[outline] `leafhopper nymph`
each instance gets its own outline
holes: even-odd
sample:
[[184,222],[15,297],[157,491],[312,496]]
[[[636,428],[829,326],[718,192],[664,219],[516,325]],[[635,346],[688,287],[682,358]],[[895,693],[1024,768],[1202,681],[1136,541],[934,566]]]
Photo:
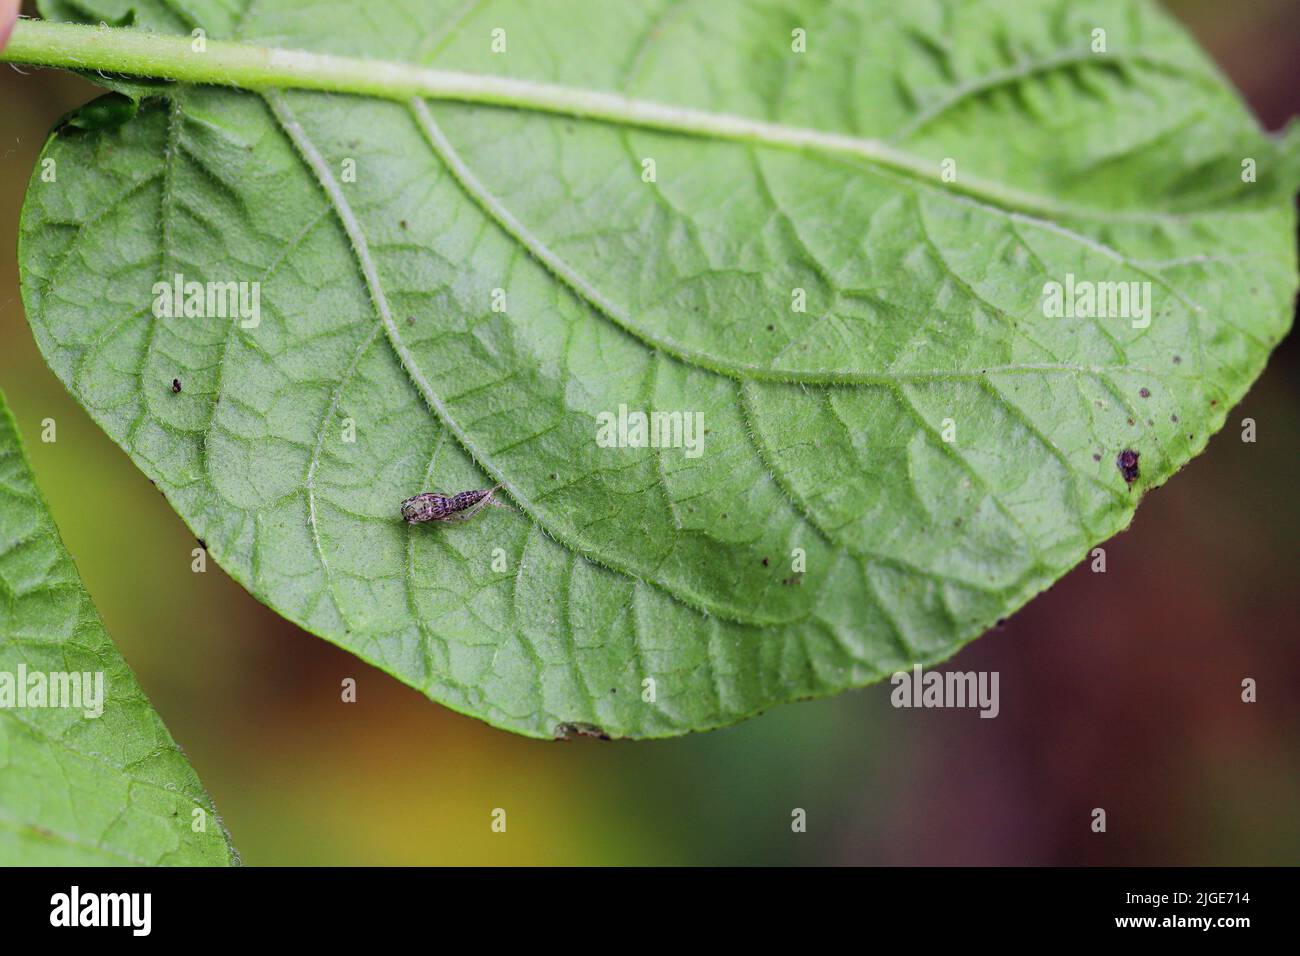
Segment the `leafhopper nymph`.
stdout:
[[510,508],[506,503],[495,500],[494,495],[502,487],[499,483],[491,488],[465,491],[450,496],[439,492],[425,492],[404,500],[400,507],[402,517],[409,525],[431,521],[454,522],[467,520],[487,506]]

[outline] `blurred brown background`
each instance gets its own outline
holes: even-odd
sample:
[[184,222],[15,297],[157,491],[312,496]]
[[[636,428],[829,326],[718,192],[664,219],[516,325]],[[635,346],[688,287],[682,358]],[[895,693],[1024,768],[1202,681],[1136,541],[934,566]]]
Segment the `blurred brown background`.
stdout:
[[[110,632],[203,778],[248,864],[584,863],[1293,864],[1300,862],[1300,602],[1295,585],[1300,431],[1300,347],[1290,338],[1206,454],[1145,501],[1130,531],[1107,544],[1108,574],[1081,567],[1004,625],[964,650],[949,666],[1001,672],[1001,716],[983,721],[973,712],[892,710],[886,685],[775,711],[733,729],[671,741],[549,744],[517,738],[447,711],[259,605],[212,564],[205,575],[189,571],[192,537],[150,484],[74,403],[42,362],[24,318],[18,291],[15,239],[23,192],[44,137],[58,116],[97,92],[63,73],[0,68],[0,380],[27,440],[41,486]],[[1188,0],[1166,4],[1194,31],[1272,130],[1300,111],[1300,2]],[[510,814],[507,835],[490,833],[490,811],[500,805]],[[1248,415],[1258,422],[1258,443],[1242,444],[1237,423]],[[340,679],[358,678],[359,703],[339,702]],[[1259,703],[1240,703],[1242,678],[1258,680]],[[44,417],[58,420],[58,443],[38,441]],[[789,831],[794,806],[808,810],[808,833]],[[1108,812],[1108,833],[1090,833],[1090,810]]]

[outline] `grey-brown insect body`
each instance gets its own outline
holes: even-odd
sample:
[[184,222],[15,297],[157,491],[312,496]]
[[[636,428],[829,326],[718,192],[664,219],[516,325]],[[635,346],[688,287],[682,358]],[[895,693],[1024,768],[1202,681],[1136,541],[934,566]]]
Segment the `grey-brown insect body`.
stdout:
[[465,491],[452,495],[447,495],[437,492],[426,492],[410,497],[401,503],[401,514],[406,523],[413,524],[431,521],[456,521],[468,519],[488,504],[495,504],[492,497],[501,485],[490,488]]

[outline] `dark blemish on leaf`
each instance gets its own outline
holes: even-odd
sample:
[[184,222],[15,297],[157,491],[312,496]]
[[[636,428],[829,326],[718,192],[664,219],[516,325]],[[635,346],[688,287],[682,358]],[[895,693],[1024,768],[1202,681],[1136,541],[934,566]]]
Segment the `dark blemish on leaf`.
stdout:
[[554,739],[562,741],[568,741],[578,736],[604,740],[611,739],[609,735],[599,727],[593,724],[580,722],[567,722],[556,725],[554,732]]
[[1177,355],[1173,355],[1173,364],[1181,364],[1182,360],[1181,356]]
[[1144,398],[1149,398],[1151,393],[1149,389],[1145,387],[1142,387],[1139,392],[1140,397]]
[[728,515],[727,513],[722,513],[721,517],[723,520],[727,520],[729,516]]
[[1171,422],[1174,423],[1178,423],[1179,419],[1177,415],[1175,414],[1171,414]]
[[400,228],[404,229],[408,228],[408,224],[407,220],[403,219],[399,221]]
[[206,551],[207,547],[205,540],[201,538],[196,538],[197,542],[202,549]]
[[1217,400],[1212,400],[1210,403],[1211,407],[1213,407],[1217,405]]
[[551,480],[558,480],[558,474],[556,473],[551,473],[549,476]]
[[768,332],[774,331],[774,325],[770,324],[766,326],[767,331],[770,331]]
[[407,319],[408,326],[414,326],[415,322],[415,318],[413,316],[409,316]]
[[182,391],[182,387],[179,379],[173,379],[171,383],[171,390],[174,394],[178,394]]
[[796,585],[801,585],[803,574],[799,572],[796,572],[789,577],[782,580],[782,585],[789,586]]
[[1005,618],[998,618],[995,624],[995,628],[1001,628],[1005,626],[1006,620]]
[[963,523],[964,519],[961,517],[957,517],[954,521],[954,527],[961,527]]
[[1139,459],[1140,453],[1130,449],[1126,449],[1117,456],[1117,465],[1127,484],[1131,485],[1140,475]]
[[1095,462],[1101,462],[1101,455],[1097,453],[1093,453],[1092,457]]
[[1133,426],[1135,424],[1134,419],[1130,418],[1126,420],[1129,426]]
[[770,566],[770,559],[766,556],[762,558],[761,562],[764,567]]

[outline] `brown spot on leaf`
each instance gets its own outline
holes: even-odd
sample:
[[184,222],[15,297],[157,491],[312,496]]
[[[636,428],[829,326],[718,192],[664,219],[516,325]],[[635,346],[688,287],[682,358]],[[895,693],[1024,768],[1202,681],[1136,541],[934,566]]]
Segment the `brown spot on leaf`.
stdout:
[[1144,387],[1139,390],[1140,397],[1144,398],[1149,398],[1151,394],[1149,388]]
[[178,394],[182,391],[182,387],[179,379],[173,379],[171,385],[171,390],[174,394]]

